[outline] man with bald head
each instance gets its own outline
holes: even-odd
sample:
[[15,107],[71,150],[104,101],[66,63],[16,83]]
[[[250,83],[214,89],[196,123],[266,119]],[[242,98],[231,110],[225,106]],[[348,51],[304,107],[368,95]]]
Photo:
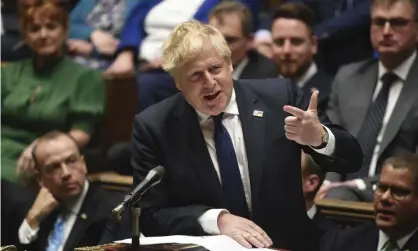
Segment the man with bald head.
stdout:
[[98,186],[88,182],[86,165],[83,157],[75,141],[67,134],[55,131],[46,134],[37,140],[32,153],[36,169],[36,179],[40,189],[37,196],[20,227],[18,234],[19,241],[23,248],[29,251],[34,250],[51,250],[67,251],[74,250],[75,247],[96,245],[100,239],[104,227],[110,214],[113,205],[107,194]]

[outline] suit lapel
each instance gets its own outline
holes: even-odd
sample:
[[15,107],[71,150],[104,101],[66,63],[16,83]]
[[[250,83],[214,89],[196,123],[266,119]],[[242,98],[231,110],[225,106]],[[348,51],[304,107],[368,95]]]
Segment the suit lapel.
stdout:
[[63,249],[65,251],[71,251],[77,246],[81,239],[86,234],[85,232],[90,224],[94,221],[95,217],[94,217],[98,210],[101,209],[96,206],[97,202],[97,198],[94,195],[94,185],[90,183],[89,189],[84,200],[81,208],[74,224],[66,241],[66,243]]
[[350,99],[351,103],[349,106],[354,108],[352,111],[357,119],[348,122],[353,124],[352,131],[353,135],[357,135],[366,116],[367,112],[372,100],[375,87],[377,83],[378,73],[378,65],[376,61],[370,63],[372,64],[367,64],[360,74],[358,76],[354,76],[353,80],[350,83],[349,94],[352,98]]
[[177,141],[181,146],[187,157],[192,163],[197,175],[205,186],[208,194],[213,194],[220,202],[222,199],[222,190],[218,175],[214,167],[201,130],[196,112],[185,100],[183,96],[180,96],[178,104],[175,111],[175,116],[177,120],[175,132],[179,132],[175,136]]
[[402,251],[418,251],[418,231],[416,231],[411,237],[402,249]]
[[[239,115],[242,127],[248,162],[248,166],[250,177],[252,204],[256,204],[258,198],[260,185],[262,177],[262,168],[264,156],[263,156],[265,145],[266,120],[268,116],[268,108],[263,103],[259,101],[256,95],[247,89],[243,85],[236,82],[234,85],[236,94],[237,103],[239,111]],[[263,112],[261,116],[254,116],[258,111]]]
[[398,132],[401,126],[408,114],[410,109],[413,105],[416,100],[417,100],[418,86],[416,82],[418,78],[418,57],[416,58],[409,72],[399,97],[386,128],[382,141],[382,146],[380,147],[380,151],[379,155],[382,153],[394,138]]

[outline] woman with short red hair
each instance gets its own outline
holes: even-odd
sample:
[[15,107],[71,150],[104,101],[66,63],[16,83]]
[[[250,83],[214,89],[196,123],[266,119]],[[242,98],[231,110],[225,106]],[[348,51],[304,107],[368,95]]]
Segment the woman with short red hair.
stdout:
[[37,138],[46,133],[53,130],[67,131],[81,147],[85,146],[88,142],[104,112],[105,92],[101,73],[81,66],[66,57],[66,45],[68,25],[68,12],[64,5],[65,1],[53,0],[21,0],[19,4],[20,25],[22,34],[27,44],[34,51],[34,58],[4,65],[1,69],[1,104],[2,108],[1,123],[1,178],[14,181],[23,174],[30,174],[33,169],[32,150],[33,145]]

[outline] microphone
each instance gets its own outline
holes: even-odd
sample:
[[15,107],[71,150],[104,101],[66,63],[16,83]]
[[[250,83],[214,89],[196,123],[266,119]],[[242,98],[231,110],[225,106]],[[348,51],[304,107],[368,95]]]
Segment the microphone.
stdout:
[[126,195],[122,202],[115,208],[112,210],[112,214],[119,220],[120,220],[122,214],[126,208],[126,207],[131,205],[135,203],[148,189],[156,185],[160,182],[163,177],[165,173],[165,168],[160,165],[156,167],[152,169],[151,169],[143,181],[138,184],[133,191]]

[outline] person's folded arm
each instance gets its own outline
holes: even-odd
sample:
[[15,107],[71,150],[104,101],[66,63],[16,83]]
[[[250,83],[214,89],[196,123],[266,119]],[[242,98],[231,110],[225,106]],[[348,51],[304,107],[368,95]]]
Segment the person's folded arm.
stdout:
[[[193,205],[177,206],[170,192],[170,188],[166,179],[162,179],[160,183],[148,190],[141,199],[139,203],[142,210],[140,225],[145,236],[185,235],[204,235],[206,234],[201,225],[199,219],[204,213],[213,208],[206,205]],[[162,160],[158,160],[157,145],[152,136],[152,133],[141,119],[141,114],[135,117],[133,126],[132,141],[132,163],[134,175],[134,185],[136,185],[144,179],[150,170],[157,166],[162,164]]]

